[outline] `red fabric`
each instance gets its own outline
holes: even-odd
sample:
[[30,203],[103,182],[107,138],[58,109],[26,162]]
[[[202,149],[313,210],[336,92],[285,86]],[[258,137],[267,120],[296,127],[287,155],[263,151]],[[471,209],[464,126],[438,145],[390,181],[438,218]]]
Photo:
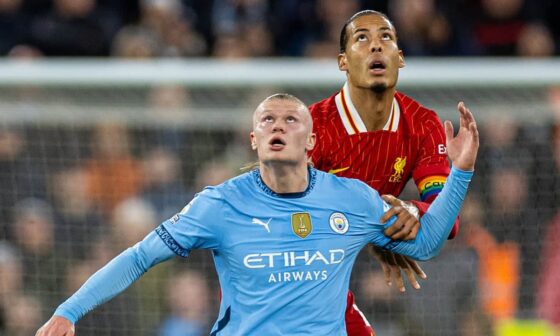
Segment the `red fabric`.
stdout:
[[357,306],[355,304],[354,296],[352,292],[348,290],[347,302],[347,306],[345,314],[346,328],[348,336],[375,336],[375,332],[363,315],[357,310]]
[[[365,182],[382,194],[391,194],[397,196],[401,193],[409,179],[415,174],[415,180],[422,179],[430,174],[447,176],[449,172],[449,164],[445,153],[438,153],[438,144],[445,144],[445,137],[442,123],[434,112],[425,108],[407,96],[397,92],[396,96],[401,112],[401,117],[397,132],[383,131],[366,132],[349,135],[343,125],[338,112],[333,96],[310,106],[314,124],[314,131],[317,135],[317,146],[309,153],[316,168],[325,171],[350,167],[336,174],[337,176],[357,178]],[[390,177],[394,174],[394,165],[398,157],[406,157],[406,164],[401,178],[397,181],[390,181]],[[417,175],[417,171],[422,173]]]

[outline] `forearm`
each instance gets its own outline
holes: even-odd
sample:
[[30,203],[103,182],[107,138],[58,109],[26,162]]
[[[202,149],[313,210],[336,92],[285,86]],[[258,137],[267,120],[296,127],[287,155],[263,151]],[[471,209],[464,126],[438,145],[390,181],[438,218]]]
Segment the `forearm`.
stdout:
[[126,250],[115,258],[89,278],[83,286],[67,300],[57,308],[54,315],[61,316],[75,323],[82,317],[97,306],[109,300],[123,291],[146,272],[151,267],[161,262],[169,259],[175,255],[162,241],[156,233],[152,232],[145,239],[134,246]]
[[388,244],[386,248],[390,249],[394,252],[406,255],[418,260],[426,260],[432,258],[438,254],[452,229],[458,215],[472,176],[472,172],[466,172],[453,168],[442,191],[433,202],[427,211],[420,219],[421,227],[415,240],[409,241],[394,241]]
[[[433,202],[433,201],[437,196],[438,195],[434,195],[436,196],[429,200],[431,201],[425,202],[414,200],[408,201],[410,202],[418,209],[420,217],[424,215],[426,213]],[[454,225],[448,237],[448,239],[453,239],[457,234],[459,230],[459,224],[460,220],[458,215],[455,220]]]

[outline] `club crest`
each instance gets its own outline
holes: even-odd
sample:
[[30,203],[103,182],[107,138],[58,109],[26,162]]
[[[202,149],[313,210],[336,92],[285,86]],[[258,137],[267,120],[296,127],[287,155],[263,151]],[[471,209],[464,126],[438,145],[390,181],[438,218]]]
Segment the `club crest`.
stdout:
[[345,215],[341,213],[338,212],[334,212],[336,213],[331,214],[329,221],[330,226],[333,231],[340,234],[344,234],[348,231],[349,227],[349,224],[347,219]]
[[292,229],[295,234],[301,238],[305,238],[311,233],[312,229],[311,217],[309,213],[293,213],[291,219]]

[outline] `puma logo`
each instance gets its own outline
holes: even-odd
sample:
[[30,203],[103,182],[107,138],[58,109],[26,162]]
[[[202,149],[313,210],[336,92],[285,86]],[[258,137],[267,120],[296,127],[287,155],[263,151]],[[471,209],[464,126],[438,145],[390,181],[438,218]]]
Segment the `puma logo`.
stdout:
[[269,224],[272,219],[273,218],[269,218],[267,222],[266,223],[257,218],[253,218],[252,223],[255,224],[263,226],[267,231],[269,233],[270,233]]

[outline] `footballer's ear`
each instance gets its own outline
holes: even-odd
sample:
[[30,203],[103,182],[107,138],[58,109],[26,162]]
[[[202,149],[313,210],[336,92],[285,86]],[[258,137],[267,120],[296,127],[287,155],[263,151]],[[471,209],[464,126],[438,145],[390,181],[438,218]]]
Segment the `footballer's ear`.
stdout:
[[340,53],[337,58],[339,70],[342,71],[346,71],[348,70],[346,53]]
[[312,150],[315,146],[316,142],[316,135],[315,133],[311,133],[307,140],[306,146],[306,150],[308,151]]
[[405,65],[404,55],[402,50],[399,50],[399,68],[404,68],[406,64]]
[[255,137],[254,132],[250,132],[250,134],[251,146],[252,150],[256,150],[257,148],[256,138]]

